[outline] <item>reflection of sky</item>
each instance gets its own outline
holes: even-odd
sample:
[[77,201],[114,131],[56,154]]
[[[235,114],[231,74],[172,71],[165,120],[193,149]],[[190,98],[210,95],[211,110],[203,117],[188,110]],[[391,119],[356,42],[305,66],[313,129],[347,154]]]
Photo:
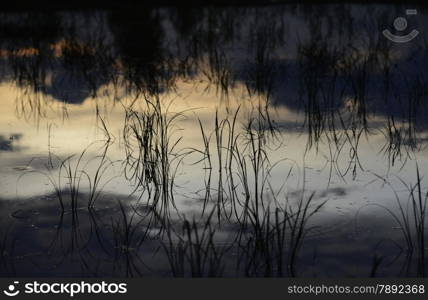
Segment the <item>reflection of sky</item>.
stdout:
[[[292,195],[303,187],[303,167],[304,171],[306,193],[317,192],[317,197],[330,200],[326,205],[325,210],[334,212],[339,208],[353,212],[360,207],[370,202],[387,204],[393,201],[393,191],[381,182],[376,175],[386,178],[391,181],[395,189],[403,191],[403,187],[395,176],[399,176],[406,182],[415,180],[415,159],[409,159],[405,164],[398,162],[393,166],[389,166],[388,160],[380,151],[385,142],[384,136],[379,133],[361,137],[358,151],[361,167],[357,166],[355,179],[351,171],[345,172],[349,165],[350,160],[349,153],[350,149],[346,145],[337,159],[337,166],[331,164],[330,151],[334,151],[326,141],[320,143],[318,150],[314,149],[305,152],[308,137],[301,128],[303,116],[283,108],[278,108],[271,116],[278,123],[296,123],[292,131],[285,126],[282,133],[283,144],[273,146],[269,153],[271,161],[279,163],[272,171],[270,180],[274,189],[279,189],[284,183],[285,178],[291,168],[293,168],[281,193],[282,199],[287,194]],[[67,118],[58,115],[55,106],[47,109],[47,116],[36,123],[15,117],[14,89],[4,84],[0,91],[5,95],[0,120],[0,135],[7,137],[14,133],[21,133],[22,137],[19,142],[20,151],[0,151],[1,188],[2,194],[5,198],[15,198],[17,190],[20,197],[44,193],[51,189],[45,176],[36,172],[22,175],[31,170],[48,173],[46,167],[49,151],[62,158],[72,154],[79,154],[94,141],[99,141],[89,147],[84,159],[88,160],[101,153],[104,136],[101,126],[95,115],[95,103],[91,98],[80,105],[67,105]],[[198,88],[188,83],[178,84],[178,97],[174,94],[164,96],[162,101],[166,102],[173,101],[171,112],[187,111],[176,125],[176,137],[183,137],[179,144],[181,149],[202,148],[202,140],[197,118],[201,119],[207,133],[213,130],[215,110],[219,109],[220,115],[224,115],[226,105],[218,103],[215,91],[198,94]],[[201,158],[199,154],[193,154],[186,158],[177,175],[177,195],[183,195],[184,199],[201,197],[194,192],[203,189],[205,172],[202,168],[203,164],[192,165]],[[109,100],[99,98],[100,110],[115,141],[107,154],[112,161],[124,159],[122,135],[124,115],[123,108],[119,105],[106,104]],[[132,190],[132,186],[119,176],[106,186],[105,190],[127,194]],[[239,116],[240,128],[245,121],[251,109],[252,98],[247,96],[246,105],[242,106]],[[420,170],[426,170],[428,161],[423,152],[416,155]],[[120,163],[112,166],[105,178],[110,179],[120,173]],[[233,113],[238,103],[232,98],[227,107]],[[86,167],[93,172],[98,162],[94,160]],[[241,100],[244,90],[237,87],[235,91]],[[336,167],[344,174],[343,178],[339,176]]]
[[[363,220],[364,239],[374,241],[379,235],[370,236],[370,226],[381,226],[396,238],[396,231],[391,230],[393,224],[380,205],[394,211],[398,208],[394,192],[405,203],[409,193],[403,183],[416,183],[416,163],[422,175],[426,175],[428,168],[428,156],[424,148],[414,153],[404,153],[393,166],[383,150],[386,140],[382,131],[388,116],[398,116],[409,109],[407,93],[412,93],[413,84],[419,80],[421,101],[414,109],[422,129],[426,128],[424,115],[427,61],[425,39],[425,31],[410,45],[390,45],[391,97],[400,101],[385,103],[383,98],[382,71],[371,70],[367,93],[369,118],[369,132],[361,136],[358,145],[358,162],[351,156],[353,149],[345,142],[339,154],[332,142],[325,138],[306,152],[309,138],[305,124],[305,90],[301,99],[301,62],[296,48],[324,40],[331,49],[349,42],[359,48],[360,58],[369,54],[370,41],[382,38],[374,28],[391,22],[399,11],[380,6],[373,7],[353,6],[344,18],[354,20],[354,24],[339,27],[342,20],[323,15],[320,33],[313,27],[319,25],[310,18],[321,14],[318,10],[298,14],[285,10],[260,9],[257,14],[250,9],[237,20],[245,19],[240,28],[244,36],[242,43],[225,43],[224,51],[228,59],[224,64],[231,69],[236,83],[230,87],[228,97],[221,98],[217,89],[209,84],[206,75],[197,72],[190,78],[177,78],[174,91],[162,90],[160,97],[171,113],[184,112],[182,117],[178,119],[172,139],[181,138],[179,149],[203,148],[198,119],[202,122],[206,133],[212,133],[216,110],[221,118],[228,114],[230,118],[239,106],[238,124],[241,131],[261,97],[247,92],[256,86],[252,74],[257,71],[253,52],[245,39],[253,38],[252,25],[258,18],[285,21],[285,28],[280,39],[266,56],[274,77],[268,77],[272,82],[272,118],[281,131],[281,143],[272,144],[268,152],[271,163],[279,162],[271,171],[269,181],[281,204],[287,199],[294,204],[300,198],[303,188],[306,198],[314,192],[314,204],[328,200],[324,207],[311,221],[311,225],[323,225],[321,232],[329,238],[323,241],[313,235],[310,240],[324,255],[324,266],[340,264],[335,247],[335,243],[344,250],[340,253],[346,258],[357,255],[354,245],[359,243],[357,233],[348,234],[350,229],[355,230],[355,221]],[[55,179],[59,176],[57,166],[48,171],[49,151],[61,158],[79,154],[87,148],[82,164],[90,175],[95,173],[97,164],[96,156],[102,153],[102,141],[105,137],[95,113],[100,112],[114,141],[107,155],[114,163],[103,176],[104,183],[112,179],[102,190],[116,199],[127,196],[135,187],[123,177],[120,161],[125,158],[122,133],[125,115],[122,105],[131,103],[134,99],[128,95],[123,87],[114,91],[120,101],[111,100],[112,84],[104,77],[90,83],[95,86],[99,96],[91,99],[91,86],[79,72],[74,73],[57,62],[48,72],[48,88],[42,92],[47,96],[39,98],[23,86],[17,87],[9,76],[4,76],[0,91],[2,106],[0,113],[0,198],[6,201],[49,195],[53,192],[48,176]],[[203,163],[194,164],[202,157],[195,153],[185,158],[176,175],[175,202],[182,213],[195,214],[200,213],[206,175]],[[174,55],[179,56],[181,36],[173,28],[167,17],[163,22],[167,41],[178,40]],[[352,90],[348,87],[343,95],[334,94],[338,101],[337,107],[352,106]],[[422,29],[426,18],[421,10],[416,23],[409,24]],[[209,55],[203,51],[202,69],[209,73]],[[78,33],[84,41],[92,33],[79,27]],[[338,74],[338,87],[345,83],[349,74]],[[332,78],[328,75],[321,78],[320,86],[327,87]],[[30,104],[39,109],[38,116],[32,115]],[[344,248],[342,237],[349,239],[351,247]],[[18,54],[31,56],[38,52],[28,50]],[[381,25],[375,24],[376,16],[383,16]],[[357,70],[363,66],[357,59],[353,67]],[[85,191],[89,186],[84,179],[80,188]],[[144,99],[140,97],[136,103],[143,109]],[[420,139],[427,139],[426,131],[421,130]],[[370,247],[361,246],[364,252],[374,251]],[[352,41],[347,40],[349,32],[353,30]],[[328,234],[342,228],[337,236]],[[217,173],[213,172],[212,182],[216,181]],[[215,153],[212,136],[211,153]],[[5,49],[0,55],[10,55]],[[330,244],[323,248],[321,242]],[[60,59],[61,55],[56,53],[55,58]],[[97,73],[88,74],[96,77]]]

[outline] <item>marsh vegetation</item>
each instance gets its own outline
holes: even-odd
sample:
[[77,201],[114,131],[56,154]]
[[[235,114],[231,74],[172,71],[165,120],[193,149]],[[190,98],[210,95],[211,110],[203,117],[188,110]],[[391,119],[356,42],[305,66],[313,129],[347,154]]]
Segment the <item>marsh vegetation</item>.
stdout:
[[[172,276],[176,277],[425,276],[427,267],[425,258],[427,186],[425,176],[428,169],[427,144],[427,44],[423,33],[409,46],[397,46],[382,37],[380,28],[390,26],[389,14],[400,11],[400,6],[334,4],[326,6],[283,5],[261,7],[139,8],[138,12],[129,10],[43,13],[37,12],[2,13],[0,20],[0,93],[5,108],[0,114],[0,275],[5,276]],[[420,16],[412,26],[423,25],[425,11],[419,10]]]

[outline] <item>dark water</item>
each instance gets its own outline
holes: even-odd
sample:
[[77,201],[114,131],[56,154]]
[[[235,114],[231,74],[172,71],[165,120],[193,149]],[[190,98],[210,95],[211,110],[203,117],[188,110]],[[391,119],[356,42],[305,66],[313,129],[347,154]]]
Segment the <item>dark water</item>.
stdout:
[[[339,276],[425,276],[425,204],[428,198],[425,176],[428,170],[427,139],[427,72],[426,13],[423,8],[394,5],[361,5],[347,3],[331,5],[283,5],[248,7],[148,8],[97,11],[9,12],[0,16],[0,93],[2,100],[0,115],[0,275],[5,276],[193,276],[197,277],[292,276],[322,277]],[[417,29],[420,34],[407,43],[393,43],[381,33],[386,29],[399,36]],[[409,22],[403,34],[394,28],[394,20],[401,15]],[[405,15],[409,8],[417,9],[417,14]]]

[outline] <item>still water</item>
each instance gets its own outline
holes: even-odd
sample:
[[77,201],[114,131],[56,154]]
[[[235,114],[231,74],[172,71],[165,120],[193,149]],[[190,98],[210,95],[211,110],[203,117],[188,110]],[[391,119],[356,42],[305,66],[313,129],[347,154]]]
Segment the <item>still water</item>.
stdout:
[[427,200],[426,174],[428,169],[427,134],[427,69],[426,16],[423,8],[408,17],[408,29],[416,28],[420,34],[409,43],[392,43],[381,34],[385,28],[394,32],[393,19],[405,15],[406,6],[338,4],[321,6],[283,5],[260,7],[170,8],[142,8],[138,10],[40,13],[5,13],[1,16],[0,192],[1,219],[0,268],[1,276],[206,276],[233,277],[256,276],[300,276],[319,277],[342,276],[425,276],[425,204]]

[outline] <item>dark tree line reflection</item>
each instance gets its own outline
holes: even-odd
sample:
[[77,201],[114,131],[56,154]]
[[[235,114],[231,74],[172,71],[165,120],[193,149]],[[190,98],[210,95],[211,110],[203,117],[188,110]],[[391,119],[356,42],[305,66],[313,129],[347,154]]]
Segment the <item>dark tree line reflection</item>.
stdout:
[[[126,95],[142,95],[153,96],[175,90],[178,80],[204,81],[207,88],[214,88],[220,99],[228,99],[231,90],[239,83],[244,85],[249,95],[261,97],[263,110],[284,106],[305,114],[305,127],[309,133],[308,148],[317,143],[324,136],[331,141],[338,142],[337,129],[343,129],[355,135],[360,129],[366,134],[380,130],[386,137],[385,150],[393,162],[405,152],[416,149],[427,137],[422,133],[426,130],[427,55],[424,33],[412,45],[399,47],[386,40],[379,32],[391,24],[390,16],[404,10],[402,6],[359,6],[347,4],[330,5],[308,6],[290,5],[252,8],[248,7],[167,8],[143,7],[110,11],[44,13],[40,12],[3,14],[0,22],[2,81],[12,81],[21,88],[23,95],[17,99],[17,110],[24,116],[43,116],[43,107],[47,105],[46,96],[50,96],[63,103],[79,104],[89,97],[95,98],[99,95],[100,87],[108,85],[108,91],[113,98],[119,98],[123,89]],[[379,118],[384,118],[387,122],[375,122]]]

